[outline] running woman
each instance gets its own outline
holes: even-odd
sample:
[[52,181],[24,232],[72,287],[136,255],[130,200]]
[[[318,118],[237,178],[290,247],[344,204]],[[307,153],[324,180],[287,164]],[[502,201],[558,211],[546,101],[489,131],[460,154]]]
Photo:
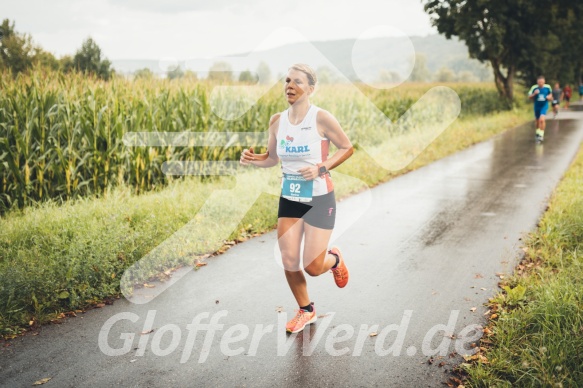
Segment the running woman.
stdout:
[[[284,93],[290,108],[272,116],[270,120],[267,153],[255,154],[252,148],[243,150],[240,164],[267,168],[277,165],[281,159],[282,177],[281,195],[279,201],[277,233],[286,279],[299,308],[295,317],[286,324],[286,332],[296,333],[317,320],[314,304],[309,297],[306,280],[300,264],[303,255],[303,268],[309,276],[318,276],[331,270],[336,285],[341,288],[345,287],[349,279],[349,273],[340,250],[336,247],[327,248],[335,224],[336,204],[332,180],[329,172],[349,158],[353,152],[352,144],[336,119],[332,114],[311,104],[309,98],[314,91],[317,81],[315,72],[308,65],[296,64],[289,68],[285,81]],[[338,150],[329,158],[328,151],[331,142]],[[301,249],[302,238],[304,242],[303,253]]]
[[563,90],[565,104],[565,108],[568,109],[569,107],[570,100],[572,95],[572,89],[569,84],[566,84]]
[[552,105],[553,109],[554,117],[556,117],[559,111],[560,103],[563,97],[563,91],[560,87],[560,83],[555,83],[554,87],[552,91]]
[[552,99],[552,91],[550,85],[546,84],[544,76],[540,75],[537,79],[537,84],[533,85],[528,93],[529,99],[534,100],[534,109],[536,129],[536,133],[535,138],[537,142],[542,142],[544,138],[544,131],[546,124],[545,117],[548,107],[548,101]]
[[583,101],[583,81],[582,81],[579,86],[579,93],[580,101]]

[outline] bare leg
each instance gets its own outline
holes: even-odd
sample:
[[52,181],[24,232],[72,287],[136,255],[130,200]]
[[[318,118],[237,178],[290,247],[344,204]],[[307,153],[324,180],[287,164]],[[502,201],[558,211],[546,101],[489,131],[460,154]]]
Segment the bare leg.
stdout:
[[545,130],[546,124],[545,116],[543,115],[542,114],[539,120],[540,122],[539,128],[543,131]]
[[306,306],[310,304],[310,300],[308,295],[306,279],[300,267],[300,250],[304,229],[304,220],[296,218],[279,218],[277,230],[278,232],[278,242],[282,256],[282,260],[287,281],[291,291],[299,306]]
[[328,245],[332,232],[332,230],[318,228],[305,223],[304,225],[305,237],[303,257],[305,271],[312,276],[318,276],[328,271],[336,262],[336,256],[327,253],[328,249]]

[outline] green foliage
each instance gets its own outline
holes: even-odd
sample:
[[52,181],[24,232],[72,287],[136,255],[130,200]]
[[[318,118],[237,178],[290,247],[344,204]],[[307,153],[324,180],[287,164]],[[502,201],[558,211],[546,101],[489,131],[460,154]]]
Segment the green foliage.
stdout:
[[73,58],[73,66],[75,69],[84,73],[93,75],[104,80],[109,80],[112,74],[111,63],[108,59],[102,59],[101,49],[93,39],[89,37],[83,42],[82,47],[78,50]]
[[260,84],[267,84],[271,82],[272,80],[272,76],[271,71],[269,67],[264,61],[260,62],[256,70],[256,72]]
[[454,73],[451,69],[445,67],[441,67],[435,75],[435,81],[440,82],[453,82],[457,79]]
[[[108,190],[99,198],[81,198],[62,203],[50,201],[20,210],[13,210],[0,218],[0,336],[16,334],[32,320],[43,323],[60,313],[80,308],[120,292],[120,278],[126,269],[198,215],[197,223],[207,222],[198,211],[211,193],[233,188],[233,179],[228,177],[212,178],[190,178],[170,182],[168,187],[156,189],[143,195],[137,195],[134,188],[123,184]],[[496,116],[458,120],[406,169],[414,169],[489,137],[523,121],[522,115],[512,112],[506,112]],[[342,175],[355,176],[371,186],[389,179],[392,175],[382,168],[371,168],[377,164],[367,153],[357,150],[350,162],[342,165],[336,177],[338,199],[363,189],[362,182]],[[272,229],[277,221],[277,196],[262,194],[229,238],[237,240]],[[164,271],[176,265],[191,265],[196,256],[224,241],[215,234],[215,227],[205,228],[204,234],[183,243],[171,260],[164,260],[164,266],[153,269]],[[232,221],[233,213],[223,210],[232,203],[236,206],[249,201],[249,189],[235,199],[228,197],[212,216],[211,224],[227,224]],[[277,189],[279,181],[278,169],[247,169],[243,180],[255,182],[269,182]],[[393,136],[379,147],[386,152],[387,142],[397,149],[408,148],[407,134]],[[321,94],[329,101],[339,94],[347,94],[347,89],[332,87],[328,90],[324,86]],[[246,117],[249,122],[261,119],[264,126],[273,112],[262,111],[261,115]],[[399,99],[414,89],[411,85],[405,89],[380,95],[385,98],[399,93]],[[351,137],[360,132],[349,123],[346,127]],[[352,113],[344,114],[338,110],[340,121],[345,123]],[[151,83],[135,81],[142,91]],[[140,156],[144,150],[135,150],[134,158]],[[415,92],[419,94],[426,90],[424,85]],[[355,103],[354,94],[346,99]],[[161,85],[168,86],[169,81],[159,81]],[[122,86],[111,81],[117,89]],[[273,110],[279,110],[282,106],[274,106]],[[329,105],[323,100],[320,105]],[[204,93],[197,96],[202,100]],[[128,152],[118,148],[118,152]]]
[[506,293],[504,299],[504,303],[510,307],[514,307],[522,304],[526,293],[526,288],[522,285],[518,284],[516,287],[512,288],[509,286],[503,286],[503,288]]
[[414,82],[424,82],[430,79],[430,73],[427,67],[427,63],[426,56],[422,54],[416,54],[412,61],[414,61],[414,65],[411,73],[408,80]]
[[398,72],[386,70],[381,70],[379,76],[379,82],[384,83],[388,83],[392,84],[393,83],[397,83],[401,82],[401,77]]
[[512,101],[514,95],[513,82],[515,77],[519,77],[526,84],[532,84],[538,74],[545,73],[549,80],[567,77],[574,81],[574,76],[581,73],[583,59],[580,54],[583,50],[583,37],[578,31],[583,11],[583,3],[564,0],[549,3],[524,0],[461,1],[457,0],[425,0],[425,10],[431,15],[433,25],[448,38],[456,36],[466,43],[471,57],[491,64],[497,88],[508,101]]
[[[77,74],[55,74],[49,77],[41,72],[33,72],[30,77],[1,77],[0,85],[3,92],[0,96],[0,213],[11,207],[23,207],[52,198],[62,200],[102,194],[111,186],[122,184],[132,187],[138,194],[167,184],[170,180],[161,171],[162,163],[170,161],[221,160],[238,160],[242,147],[128,147],[123,144],[123,134],[137,131],[200,132],[229,130],[235,132],[260,132],[266,130],[270,116],[286,108],[280,87],[275,87],[237,121],[222,120],[213,113],[210,95],[212,85],[183,77],[178,83],[167,80],[138,78],[133,81],[115,78],[106,83]],[[387,134],[377,129],[386,125],[386,119],[375,107],[392,120],[397,120],[432,85],[408,85],[388,90],[369,88],[364,90],[374,105],[351,85],[322,85],[313,102],[335,113],[355,143],[363,145],[378,143]],[[483,114],[504,110],[504,105],[493,87],[459,84],[454,87],[462,99],[462,115]],[[226,103],[225,110],[234,110]]]
[[21,34],[16,31],[14,22],[10,23],[9,19],[4,19],[0,28],[0,71],[4,69],[11,71],[14,75],[29,70],[35,65],[44,66],[54,70],[59,68],[58,62],[52,54],[44,51],[39,47],[34,45],[31,36],[27,34]]
[[61,57],[59,61],[61,71],[65,73],[69,73],[75,70],[73,59],[73,57],[68,55],[64,55],[66,56]]
[[169,68],[166,74],[167,74],[167,78],[170,80],[179,79],[183,77],[184,76],[184,72],[181,67],[182,66],[174,66],[170,68]]
[[216,82],[231,82],[233,79],[233,72],[231,66],[226,62],[219,61],[213,64],[209,69],[208,80]]
[[134,79],[146,79],[148,80],[154,78],[154,73],[148,68],[142,68],[144,69],[137,70],[134,74]]
[[248,83],[253,83],[257,82],[257,78],[248,70],[241,72],[239,76],[239,82]]
[[484,356],[489,360],[488,364],[473,364],[466,367],[470,378],[465,386],[563,386],[578,387],[583,385],[583,201],[580,188],[583,183],[583,147],[555,191],[549,205],[549,209],[542,218],[537,229],[529,235],[525,242],[526,256],[517,268],[517,273],[510,278],[503,287],[505,294],[500,294],[491,302],[500,304],[499,317],[492,326],[493,335],[488,337]]

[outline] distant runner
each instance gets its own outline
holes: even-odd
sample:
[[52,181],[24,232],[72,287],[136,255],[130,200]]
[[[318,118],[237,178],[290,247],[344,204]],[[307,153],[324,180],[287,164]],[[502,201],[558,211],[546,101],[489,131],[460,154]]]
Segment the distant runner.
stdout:
[[[353,146],[333,114],[311,104],[309,98],[314,91],[317,80],[314,72],[308,65],[296,64],[289,68],[285,81],[284,93],[290,108],[271,117],[269,127],[268,150],[266,154],[255,154],[252,148],[243,150],[240,162],[266,168],[276,166],[281,159],[282,183],[278,214],[278,242],[282,257],[286,279],[299,308],[294,318],[287,323],[286,332],[296,333],[317,320],[314,304],[308,295],[307,284],[302,268],[311,276],[318,276],[331,270],[336,284],[340,288],[345,287],[349,279],[349,273],[340,250],[336,247],[327,248],[335,224],[336,204],[333,184],[329,170],[338,166],[353,154]],[[328,153],[331,142],[338,150],[328,159]],[[304,243],[302,252],[302,239]]]
[[565,108],[568,109],[569,107],[570,100],[572,95],[572,89],[569,84],[566,84],[563,90],[565,104]]
[[583,101],[583,82],[581,82],[579,86],[579,93],[580,101]]
[[563,91],[560,87],[560,83],[555,83],[554,87],[552,91],[552,104],[554,116],[555,118],[559,112],[560,104],[561,101],[563,97]]
[[552,99],[552,91],[550,85],[546,84],[544,76],[540,75],[537,79],[537,84],[533,85],[529,91],[528,98],[534,101],[534,109],[536,129],[536,133],[535,138],[537,142],[542,142],[544,139],[544,131],[546,124],[545,118],[548,107],[548,101]]

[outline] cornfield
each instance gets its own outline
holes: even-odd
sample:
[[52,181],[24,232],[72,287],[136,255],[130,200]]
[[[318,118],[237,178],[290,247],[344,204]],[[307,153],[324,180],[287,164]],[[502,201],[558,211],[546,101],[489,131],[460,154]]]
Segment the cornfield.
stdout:
[[[124,134],[131,132],[213,132],[217,131],[244,132],[264,132],[272,114],[287,108],[279,86],[272,88],[249,110],[236,120],[223,120],[213,113],[210,98],[213,84],[205,82],[168,80],[128,80],[120,78],[105,82],[78,75],[36,71],[28,76],[11,77],[3,74],[0,80],[0,213],[14,207],[21,207],[50,199],[61,200],[103,194],[108,187],[123,184],[130,186],[138,194],[164,185],[172,178],[163,174],[161,168],[163,162],[184,161],[217,161],[238,160],[243,144],[232,144],[220,147],[180,147],[169,145],[160,147],[126,146],[122,141]],[[316,104],[334,113],[354,143],[376,142],[377,127],[386,125],[386,116],[394,120],[404,113],[432,84],[406,84],[395,89],[382,90],[365,87],[356,88],[352,85],[322,85],[313,100]],[[493,86],[459,85],[455,87],[463,103],[462,114],[481,113],[504,109]]]

